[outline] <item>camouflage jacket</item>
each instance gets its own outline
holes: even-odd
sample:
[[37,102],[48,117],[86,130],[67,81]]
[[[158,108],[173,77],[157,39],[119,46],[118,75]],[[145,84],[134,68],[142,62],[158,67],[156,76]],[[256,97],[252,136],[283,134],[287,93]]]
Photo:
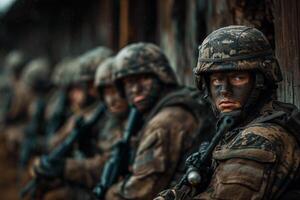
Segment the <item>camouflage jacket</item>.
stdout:
[[75,125],[76,118],[82,115],[85,119],[86,118],[90,117],[93,113],[96,107],[96,104],[94,104],[90,106],[77,112],[73,112],[73,113],[60,128],[59,128],[57,132],[53,134],[49,139],[48,137],[48,146],[49,150],[51,150],[64,141],[64,140],[72,131]]
[[196,195],[193,199],[197,200],[202,199],[275,199],[284,198],[283,194],[291,185],[299,175],[299,168],[300,160],[299,156],[300,150],[299,142],[296,135],[292,133],[271,117],[274,113],[275,104],[271,102],[263,108],[263,112],[261,116],[245,126],[237,128],[232,131],[227,133],[219,145],[214,151],[213,156],[213,160],[215,164],[214,174],[208,187],[203,193]]
[[144,126],[139,133],[136,154],[131,169],[131,173],[127,178],[120,181],[109,189],[105,199],[110,200],[127,200],[131,199],[138,200],[144,200],[151,199],[160,191],[170,186],[173,182],[179,178],[184,169],[180,164],[182,160],[186,158],[186,154],[188,154],[189,150],[194,149],[198,144],[199,128],[204,126],[206,121],[204,115],[199,116],[193,110],[204,110],[203,104],[196,102],[190,96],[188,92],[177,95],[172,91],[158,102],[156,106],[150,114]]
[[78,183],[78,185],[85,186],[86,188],[90,188],[94,187],[99,179],[102,169],[106,161],[110,154],[110,152],[114,144],[121,138],[124,126],[126,120],[124,118],[120,119],[114,116],[107,114],[106,119],[102,119],[101,122],[102,124],[104,120],[104,127],[99,130],[98,139],[97,141],[98,153],[91,157],[83,159],[72,159],[74,158],[67,159],[65,169],[64,176],[65,180],[69,181],[73,183]]

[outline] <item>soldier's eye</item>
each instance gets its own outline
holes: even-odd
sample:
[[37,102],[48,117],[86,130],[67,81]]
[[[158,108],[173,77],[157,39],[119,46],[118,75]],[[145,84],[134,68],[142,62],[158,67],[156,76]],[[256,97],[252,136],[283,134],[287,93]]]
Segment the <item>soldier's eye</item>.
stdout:
[[223,83],[223,78],[217,76],[213,77],[215,76],[211,77],[211,84],[215,86],[219,85]]
[[249,78],[248,74],[238,74],[233,76],[230,78],[230,80],[231,84],[236,85],[241,85],[249,82]]

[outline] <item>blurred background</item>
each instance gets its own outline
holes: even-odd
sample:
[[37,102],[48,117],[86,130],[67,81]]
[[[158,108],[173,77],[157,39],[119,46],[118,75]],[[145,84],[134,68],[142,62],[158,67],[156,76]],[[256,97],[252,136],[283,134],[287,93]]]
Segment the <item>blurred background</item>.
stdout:
[[[29,60],[38,57],[46,57],[50,62],[52,69],[58,63],[67,57],[76,57],[97,46],[106,46],[116,51],[130,43],[141,41],[153,42],[159,45],[167,55],[182,84],[193,85],[192,70],[196,63],[198,46],[207,34],[218,28],[232,24],[256,27],[266,35],[273,47],[279,60],[283,73],[283,81],[280,86],[278,96],[280,100],[293,103],[300,107],[300,1],[296,0],[158,0],[91,0],[87,1],[73,0],[0,0],[0,84],[5,84],[7,78],[5,73],[1,73],[5,67],[5,60],[10,53],[17,51],[22,52]],[[4,197],[0,199],[14,199],[16,194],[14,188],[9,186],[8,177],[13,177],[8,169],[0,169],[0,192]]]

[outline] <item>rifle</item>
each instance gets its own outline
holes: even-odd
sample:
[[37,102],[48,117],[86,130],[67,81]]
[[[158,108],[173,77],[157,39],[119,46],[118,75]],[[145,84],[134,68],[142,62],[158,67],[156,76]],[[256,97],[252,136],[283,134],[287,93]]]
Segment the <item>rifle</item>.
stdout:
[[28,125],[25,129],[24,133],[25,135],[25,139],[23,143],[22,143],[20,155],[20,168],[23,169],[27,164],[30,159],[30,158],[34,151],[36,151],[36,143],[37,145],[38,136],[42,130],[42,126],[44,119],[45,108],[46,106],[44,99],[40,98],[38,98],[35,103],[35,109],[31,120]]
[[127,173],[128,171],[130,148],[130,144],[131,138],[134,133],[137,129],[138,122],[140,122],[140,114],[136,108],[132,106],[128,119],[127,124],[124,130],[123,137],[114,147],[111,156],[107,162],[106,162],[104,167],[98,184],[94,187],[93,192],[97,200],[98,199],[103,199],[107,190],[117,181],[119,177]]
[[63,90],[61,90],[59,95],[56,106],[55,106],[53,114],[49,120],[49,121],[46,128],[46,133],[47,137],[51,137],[63,124],[67,116],[66,116],[67,111],[68,99],[66,92]]
[[[184,186],[190,186],[195,187],[200,186],[201,183],[206,182],[204,181],[208,179],[205,176],[207,172],[207,163],[210,163],[211,157],[213,151],[220,141],[221,139],[224,135],[234,124],[234,118],[228,115],[225,115],[221,120],[220,126],[219,126],[218,130],[212,139],[210,143],[206,142],[202,143],[199,148],[198,152],[197,152],[193,154],[187,159],[186,164],[188,169],[187,170],[185,174],[178,184],[175,185],[175,189],[179,190]],[[206,173],[200,174],[201,171],[205,171]]]
[[[41,166],[51,166],[51,163],[55,162],[55,160],[63,158],[72,150],[73,145],[80,137],[85,131],[86,130],[92,127],[101,119],[104,114],[106,110],[105,106],[101,104],[96,110],[92,117],[87,121],[84,120],[82,116],[76,119],[75,127],[72,131],[70,135],[57,147],[48,155],[41,156],[40,163],[41,161]],[[38,177],[37,177],[32,180],[22,189],[20,193],[20,197],[23,198],[29,193],[31,192],[33,199],[35,195],[35,191],[40,182],[42,178]]]

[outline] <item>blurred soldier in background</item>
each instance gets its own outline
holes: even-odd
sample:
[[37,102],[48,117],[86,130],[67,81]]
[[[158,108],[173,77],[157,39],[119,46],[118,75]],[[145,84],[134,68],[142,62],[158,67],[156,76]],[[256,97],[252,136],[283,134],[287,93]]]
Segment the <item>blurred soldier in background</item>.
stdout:
[[21,51],[11,51],[6,57],[4,61],[4,68],[1,75],[0,92],[1,92],[0,107],[0,144],[1,147],[0,152],[0,176],[1,182],[6,184],[1,184],[1,192],[6,191],[2,196],[3,199],[12,199],[16,198],[17,188],[16,189],[17,171],[17,164],[19,152],[19,148],[23,138],[23,131],[29,119],[28,114],[28,108],[31,101],[31,97],[26,90],[21,80],[22,71],[29,60]]
[[[98,156],[99,150],[97,147],[97,130],[103,126],[101,118],[96,120],[100,122],[94,127],[89,127],[88,132],[84,132],[78,141],[73,145],[73,149],[67,160],[64,158],[58,159],[49,166],[44,166],[37,160],[33,169],[35,175],[42,178],[47,176],[47,188],[43,188],[40,192],[45,199],[72,199],[76,197],[80,198],[88,194],[82,192],[93,184],[93,173],[99,173],[101,162],[104,156]],[[96,111],[95,112],[96,106],[100,104],[96,100],[97,92],[96,88],[99,85],[94,86],[94,80],[97,66],[101,65],[112,53],[108,48],[100,47],[89,52],[67,65],[63,74],[70,78],[70,85],[67,93],[71,108],[74,114],[68,119],[66,123],[58,132],[54,134],[52,139],[50,139],[50,149],[55,149],[69,136],[76,127],[76,123],[78,116],[82,116],[86,120],[90,119]],[[127,103],[123,100],[124,103],[122,112],[126,112],[127,108]],[[112,65],[107,64],[109,68]],[[102,81],[101,78],[97,81]],[[52,189],[54,191],[48,191]]]
[[[195,70],[199,89],[203,90],[209,95],[215,115],[220,119],[225,115],[233,117],[235,122],[233,128],[225,133],[211,155],[213,163],[210,167],[213,173],[211,177],[202,172],[204,165],[197,167],[202,178],[207,176],[208,183],[200,182],[195,185],[187,185],[183,188],[176,188],[162,192],[157,199],[175,200],[192,199],[299,199],[299,186],[298,182],[300,161],[299,155],[300,151],[299,144],[300,140],[299,133],[300,128],[299,111],[294,105],[281,102],[274,100],[278,83],[282,80],[280,68],[269,43],[265,36],[258,29],[242,26],[229,26],[214,31],[205,39],[199,49],[199,55],[198,64]],[[196,194],[192,192],[192,188],[196,189]]]
[[134,105],[144,115],[145,123],[142,129],[136,134],[132,138],[130,151],[129,166],[127,166],[129,173],[117,178],[117,183],[110,188],[103,188],[108,190],[105,197],[108,200],[139,199],[143,200],[152,199],[157,192],[169,186],[178,179],[183,170],[184,166],[179,164],[185,159],[187,153],[197,145],[202,136],[210,133],[203,130],[210,131],[209,111],[202,100],[201,95],[197,93],[193,93],[193,90],[178,85],[175,75],[166,57],[157,45],[146,43],[138,43],[126,46],[120,51],[116,57],[116,66],[117,70],[115,74],[117,85],[130,104]]
[[4,63],[5,67],[2,82],[4,85],[1,86],[1,91],[3,92],[1,96],[1,114],[1,126],[6,138],[6,145],[11,156],[15,159],[18,152],[18,148],[20,144],[23,137],[23,130],[25,125],[28,121],[28,108],[31,101],[31,97],[28,92],[21,80],[22,72],[25,66],[29,61],[23,53],[19,51],[13,51],[7,55],[6,59]]
[[111,149],[116,142],[121,138],[126,120],[128,107],[126,100],[120,96],[112,78],[114,68],[113,63],[113,58],[109,58],[102,64],[98,67],[95,79],[95,85],[97,88],[100,99],[106,106],[108,110],[106,114],[99,123],[103,124],[98,131],[97,138],[92,138],[95,145],[88,147],[91,148],[97,148],[95,155],[91,157],[83,159],[67,159],[65,164],[64,171],[62,172],[64,180],[70,183],[67,186],[63,187],[58,190],[48,193],[46,199],[90,199],[90,192],[97,182],[102,170],[104,164],[110,154]]
[[51,73],[50,69],[50,65],[47,59],[43,58],[38,58],[33,60],[26,66],[22,75],[22,81],[28,92],[27,95],[32,97],[32,101],[29,107],[29,116],[30,120],[24,130],[24,138],[22,142],[22,146],[20,150],[20,167],[23,168],[26,166],[31,157],[35,154],[40,153],[44,150],[45,142],[45,128],[46,120],[45,111],[47,103],[49,99],[49,95],[52,85],[50,78]]
[[71,61],[65,65],[62,73],[65,77],[61,77],[61,84],[66,90],[67,99],[69,108],[72,115],[67,121],[54,135],[49,141],[49,150],[56,146],[64,140],[74,127],[74,123],[76,118],[81,115],[90,115],[93,111],[98,103],[96,102],[97,92],[96,88],[94,84],[95,73],[98,66],[100,64],[107,58],[112,55],[112,51],[104,47],[99,47],[89,51],[78,58]]
[[75,65],[76,59],[72,58],[65,58],[55,66],[52,75],[52,80],[54,88],[54,92],[47,106],[47,122],[46,133],[48,140],[53,137],[53,136],[63,125],[66,121],[72,114],[72,108],[70,105],[70,100],[68,97],[68,92],[72,84],[72,79],[71,75],[68,75],[67,70],[68,67],[72,67]]

